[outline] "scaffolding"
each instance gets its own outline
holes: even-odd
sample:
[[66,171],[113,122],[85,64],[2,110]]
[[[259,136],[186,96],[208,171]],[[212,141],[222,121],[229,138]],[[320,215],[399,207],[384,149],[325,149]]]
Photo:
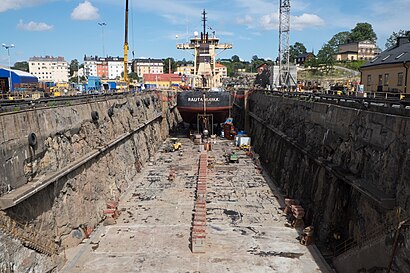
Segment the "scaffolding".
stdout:
[[289,90],[292,83],[296,85],[295,79],[293,77],[290,72],[289,44],[290,36],[290,0],[280,0],[279,15],[279,73],[278,77],[279,87],[282,90]]

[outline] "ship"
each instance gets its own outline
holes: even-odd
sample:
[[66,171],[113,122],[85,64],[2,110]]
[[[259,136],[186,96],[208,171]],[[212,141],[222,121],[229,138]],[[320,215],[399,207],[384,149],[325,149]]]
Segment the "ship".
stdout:
[[207,31],[206,20],[206,10],[202,11],[203,30],[199,36],[196,31],[188,43],[181,44],[177,44],[177,49],[190,50],[194,50],[194,60],[193,75],[188,76],[188,90],[183,90],[177,93],[177,107],[184,121],[191,124],[208,122],[212,125],[222,123],[228,118],[233,104],[233,100],[231,92],[224,90],[222,86],[221,75],[218,73],[216,60],[217,50],[224,50],[232,48],[232,44],[226,43],[220,43],[220,39],[216,37],[214,30],[210,36]]

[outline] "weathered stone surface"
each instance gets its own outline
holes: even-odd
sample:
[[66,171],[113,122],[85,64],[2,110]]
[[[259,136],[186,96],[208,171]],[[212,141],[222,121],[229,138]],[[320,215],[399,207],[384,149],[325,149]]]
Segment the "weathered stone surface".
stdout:
[[[131,131],[161,113],[163,117],[156,120],[109,150],[22,202],[6,211],[10,217],[24,224],[29,222],[32,230],[58,244],[60,249],[78,244],[86,235],[76,236],[89,227],[93,228],[103,220],[103,209],[106,209],[106,202],[118,199],[128,189],[128,182],[138,176],[142,166],[153,156],[164,138],[169,134],[169,130],[180,122],[180,116],[176,110],[162,109],[169,108],[169,103],[162,103],[154,92],[146,94],[58,108],[31,111],[12,115],[0,116],[0,122],[6,124],[0,136],[0,159],[9,158],[8,162],[0,167],[1,174],[6,178],[2,182],[13,184],[13,189],[26,182],[22,166],[30,160],[27,138],[28,132],[35,132],[38,139],[38,146],[35,152],[36,167],[33,176],[38,177],[60,169],[92,151],[114,140],[123,134]],[[36,257],[36,264],[27,263],[32,272],[48,272],[47,265],[52,268],[54,263],[51,259],[23,247],[18,240],[1,240],[9,237],[0,235],[0,247],[8,251],[0,253],[0,269],[11,263],[19,268],[29,253],[34,253]],[[91,111],[99,111],[99,121],[94,123],[91,119]],[[113,114],[110,118],[107,111],[112,108]],[[150,101],[148,106],[140,100]],[[7,255],[15,252],[19,253],[15,255]],[[11,119],[16,123],[10,124]]]
[[[330,249],[340,242],[348,238],[360,239],[367,232],[395,218],[395,210],[387,210],[349,184],[334,175],[334,171],[350,179],[359,181],[373,192],[396,198],[396,207],[401,207],[408,213],[410,209],[410,184],[408,183],[410,174],[410,143],[409,138],[410,118],[360,110],[335,105],[302,101],[276,96],[268,96],[260,92],[254,92],[250,98],[250,111],[262,121],[251,118],[251,127],[250,132],[256,152],[260,154],[260,160],[269,171],[272,178],[288,197],[299,200],[306,211],[305,221],[306,225],[314,225],[319,244]],[[398,258],[402,264],[408,264],[410,251],[407,246],[407,250],[401,249]],[[341,240],[335,240],[335,234],[341,235]],[[237,112],[238,120],[244,120]],[[273,127],[275,131],[269,130],[267,126]]]

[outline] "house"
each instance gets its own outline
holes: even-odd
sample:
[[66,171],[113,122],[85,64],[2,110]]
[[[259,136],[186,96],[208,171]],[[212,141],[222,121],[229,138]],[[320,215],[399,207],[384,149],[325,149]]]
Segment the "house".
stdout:
[[410,75],[409,71],[410,63],[410,42],[408,37],[399,37],[395,46],[384,51],[361,67],[360,69],[361,73],[361,81],[364,86],[365,92],[395,92],[405,94],[410,94],[408,87],[410,83]]
[[308,60],[315,58],[315,56],[313,52],[308,52],[301,54],[296,57],[295,61],[297,65],[302,65]]
[[353,42],[339,45],[338,53],[336,55],[336,61],[347,61],[366,60],[370,60],[379,54],[380,54],[380,50],[375,43],[367,40],[365,41],[357,42]]

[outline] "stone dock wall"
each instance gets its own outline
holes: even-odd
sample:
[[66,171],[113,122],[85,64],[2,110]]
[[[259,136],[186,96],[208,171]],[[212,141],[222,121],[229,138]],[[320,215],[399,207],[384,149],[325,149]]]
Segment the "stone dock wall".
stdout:
[[[252,144],[262,163],[275,183],[287,197],[297,199],[305,210],[305,224],[314,226],[317,243],[324,252],[332,252],[338,244],[349,238],[359,241],[367,232],[388,222],[394,222],[400,207],[402,220],[410,213],[410,117],[356,109],[337,105],[271,95],[255,91],[249,98],[250,129],[248,133],[252,136]],[[409,266],[410,247],[408,230],[403,229],[404,240],[398,249],[395,262],[400,266]],[[235,120],[240,120],[243,129],[243,114],[237,106]],[[388,260],[391,253],[391,244],[389,250],[382,259]]]
[[[27,226],[37,234],[54,242],[59,251],[76,245],[102,221],[107,202],[118,199],[131,181],[137,178],[141,169],[153,156],[162,142],[168,136],[169,130],[182,121],[175,107],[174,95],[170,94],[143,93],[136,95],[121,96],[114,98],[101,99],[76,105],[69,103],[63,107],[59,107],[18,112],[0,116],[0,125],[2,129],[0,134],[1,186],[0,196],[7,196],[7,192],[61,169],[93,151],[97,150],[125,134],[130,133],[129,137],[124,138],[120,142],[32,196],[3,212],[7,218]],[[54,257],[47,257],[22,246],[21,242],[0,231],[0,272],[58,272],[58,266],[62,264]],[[28,142],[28,136],[31,132],[37,135],[37,143],[33,149]],[[98,112],[98,120],[92,119],[92,111]],[[134,128],[142,128],[132,133]]]

